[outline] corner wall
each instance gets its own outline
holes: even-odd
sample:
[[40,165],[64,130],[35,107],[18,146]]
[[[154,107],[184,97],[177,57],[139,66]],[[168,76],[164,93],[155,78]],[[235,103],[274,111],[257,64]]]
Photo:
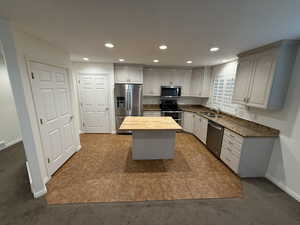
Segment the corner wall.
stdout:
[[2,54],[2,49],[0,49],[0,106],[1,104],[0,110],[0,151],[22,140],[18,117],[17,115],[14,98],[12,93],[11,86],[5,63],[4,58]]

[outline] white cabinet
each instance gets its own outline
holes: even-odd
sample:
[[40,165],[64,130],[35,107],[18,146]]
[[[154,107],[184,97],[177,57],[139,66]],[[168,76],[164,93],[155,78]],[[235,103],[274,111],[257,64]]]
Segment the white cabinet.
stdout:
[[191,79],[191,81],[190,96],[201,97],[202,85],[204,77],[204,69],[202,68],[196,68],[198,69],[193,69]]
[[246,101],[247,96],[248,98],[249,87],[251,79],[253,60],[253,56],[248,56],[250,57],[241,58],[238,65],[237,70],[235,81],[235,87],[234,92],[232,98],[232,102],[240,104],[244,104]]
[[194,127],[194,113],[190,112],[184,112],[183,125],[183,126],[184,131],[191,133],[193,133],[194,129],[193,131]]
[[205,66],[204,71],[202,86],[201,97],[205,98],[209,98],[210,97],[211,87],[211,67],[206,67]]
[[269,45],[240,54],[236,77],[235,88],[232,100],[233,103],[243,104],[249,106],[267,109],[279,109],[283,107],[293,66],[297,52],[298,41],[281,41]]
[[194,124],[193,131],[194,135],[200,139],[205,145],[206,143],[207,135],[208,119],[205,118],[201,116],[194,114]]
[[223,139],[221,153],[220,157],[223,162],[236,173],[241,177],[264,177],[267,170],[272,151],[275,138],[269,137],[243,137],[225,128]]
[[161,116],[161,112],[159,111],[144,111],[144,114],[142,114],[146,117],[160,117]]
[[144,75],[144,80],[143,78],[144,83],[143,94],[145,96],[160,96],[160,90],[161,82],[160,75],[158,70],[154,68],[145,68],[143,73]]
[[208,67],[204,67],[206,68],[197,68],[192,70],[191,80],[189,96],[200,97],[207,98],[210,96],[211,80],[211,69]]
[[248,97],[247,102],[248,105],[257,106],[263,106],[267,104],[269,92],[271,87],[272,79],[274,72],[277,54],[277,50],[272,50],[270,51],[264,52],[256,55],[255,59],[255,63],[253,68],[252,77],[252,82],[250,88]]
[[142,66],[130,65],[120,65],[116,64],[114,68],[115,78],[115,83],[133,83],[142,84],[143,82],[143,68]]

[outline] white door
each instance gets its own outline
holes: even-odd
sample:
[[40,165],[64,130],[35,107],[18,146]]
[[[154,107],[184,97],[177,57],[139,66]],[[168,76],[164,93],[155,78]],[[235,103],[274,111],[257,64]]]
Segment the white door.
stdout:
[[32,62],[30,63],[32,75],[31,80],[35,105],[39,120],[42,143],[47,159],[47,164],[49,175],[53,174],[75,151],[76,148],[75,143],[75,136],[72,111],[68,75],[67,71],[62,68]]
[[79,95],[81,112],[82,130],[86,133],[110,133],[110,127],[109,123],[110,119],[109,112],[109,91],[108,74],[80,74],[79,79]]

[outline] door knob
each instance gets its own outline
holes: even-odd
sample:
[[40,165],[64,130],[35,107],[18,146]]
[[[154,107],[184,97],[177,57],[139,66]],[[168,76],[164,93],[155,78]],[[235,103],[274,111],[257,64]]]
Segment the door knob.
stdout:
[[107,107],[104,109],[107,111],[110,109]]

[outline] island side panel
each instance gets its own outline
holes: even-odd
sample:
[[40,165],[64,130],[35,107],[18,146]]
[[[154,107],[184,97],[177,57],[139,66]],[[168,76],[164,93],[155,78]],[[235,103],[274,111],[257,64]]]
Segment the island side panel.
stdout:
[[133,131],[133,135],[132,156],[133,160],[145,160],[166,159],[173,159],[175,152],[175,145],[176,131],[165,130],[161,131],[151,131]]

